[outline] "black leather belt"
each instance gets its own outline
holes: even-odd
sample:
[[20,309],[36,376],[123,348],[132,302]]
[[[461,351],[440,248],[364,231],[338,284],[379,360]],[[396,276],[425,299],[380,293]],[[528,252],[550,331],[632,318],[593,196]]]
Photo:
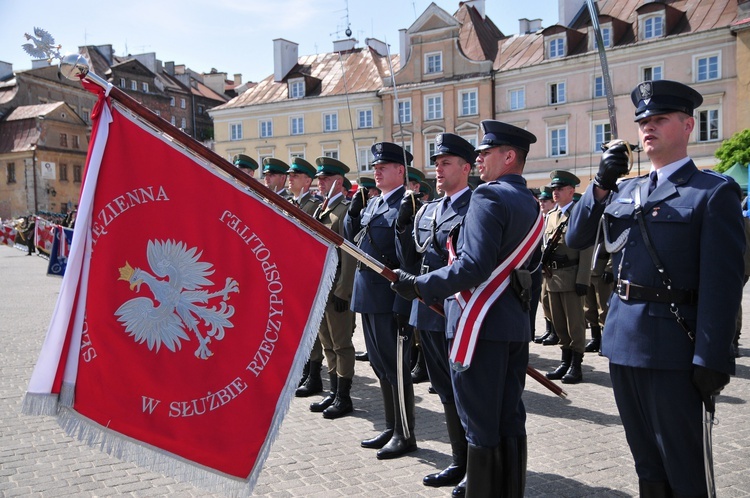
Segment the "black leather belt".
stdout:
[[579,264],[579,260],[571,260],[561,261],[551,260],[547,266],[550,269],[555,270],[573,266],[577,266]]
[[692,290],[674,289],[670,292],[667,288],[657,288],[641,286],[633,283],[627,280],[618,279],[615,291],[620,298],[625,301],[630,300],[635,300],[673,304],[677,304],[696,305],[698,301],[698,294],[696,290]]

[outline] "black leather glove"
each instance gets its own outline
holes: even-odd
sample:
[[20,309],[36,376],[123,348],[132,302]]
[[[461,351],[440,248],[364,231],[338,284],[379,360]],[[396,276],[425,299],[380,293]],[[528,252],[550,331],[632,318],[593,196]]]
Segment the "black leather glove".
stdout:
[[411,326],[409,323],[409,316],[398,313],[394,313],[394,317],[396,321],[397,325],[398,333],[401,336],[410,336],[410,331]]
[[614,281],[614,276],[612,272],[604,272],[600,277],[603,283],[608,284],[613,283]]
[[730,376],[728,374],[697,365],[695,365],[693,371],[692,382],[698,391],[703,401],[707,412],[714,413],[715,407],[714,396],[719,394],[724,387],[730,382]]
[[602,189],[618,192],[617,179],[627,174],[629,167],[629,161],[626,144],[619,143],[606,150],[603,154],[599,165],[599,169],[594,179],[595,185]]
[[416,213],[422,205],[421,201],[418,200],[412,192],[408,192],[402,199],[399,206],[398,216],[396,222],[396,227],[401,231],[408,225],[412,224]]
[[575,291],[578,296],[582,297],[587,295],[588,290],[588,286],[583,284],[577,284],[579,283],[575,284]]
[[350,205],[348,212],[351,217],[355,218],[359,217],[361,212],[367,204],[368,196],[365,188],[359,188],[352,199]]
[[334,295],[332,296],[333,300],[333,303],[335,311],[340,313],[343,312],[347,311],[349,308],[349,302]]
[[391,283],[390,286],[392,290],[408,301],[412,301],[421,297],[417,288],[415,280],[416,280],[416,276],[400,270],[396,270],[399,280]]

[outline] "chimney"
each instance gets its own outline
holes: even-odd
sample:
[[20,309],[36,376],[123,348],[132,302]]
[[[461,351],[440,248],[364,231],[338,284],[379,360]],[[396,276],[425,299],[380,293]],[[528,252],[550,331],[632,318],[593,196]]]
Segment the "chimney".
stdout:
[[242,83],[242,74],[238,73],[234,73],[233,78],[234,86],[240,86]]
[[48,59],[34,59],[36,60],[32,60],[32,69],[36,69],[40,68],[49,67],[51,64]]
[[164,63],[166,73],[173,76],[175,75],[175,64],[173,61],[169,61]]
[[559,24],[569,28],[573,21],[584,6],[585,0],[558,0],[559,12]]
[[366,38],[365,43],[368,47],[375,51],[378,55],[383,56],[387,56],[389,51],[387,44],[379,40],[372,38]]
[[334,53],[347,51],[352,50],[356,47],[357,40],[352,38],[347,39],[334,41],[333,44],[333,51]]
[[484,20],[485,18],[485,0],[467,0],[459,3],[460,5],[465,4],[469,7],[474,7]]
[[3,62],[5,61],[0,61],[0,81],[2,81],[9,77],[13,75],[13,66],[11,63]]
[[112,67],[113,61],[113,53],[112,45],[111,44],[107,45],[100,45],[95,47],[100,54],[106,59],[108,65]]
[[399,43],[400,45],[399,50],[401,63],[400,64],[402,68],[408,59],[409,60],[411,47],[409,43],[410,41],[408,34],[406,29],[403,28],[399,30]]
[[298,44],[281,38],[273,40],[274,46],[274,81],[278,82],[282,81],[289,72],[298,62]]

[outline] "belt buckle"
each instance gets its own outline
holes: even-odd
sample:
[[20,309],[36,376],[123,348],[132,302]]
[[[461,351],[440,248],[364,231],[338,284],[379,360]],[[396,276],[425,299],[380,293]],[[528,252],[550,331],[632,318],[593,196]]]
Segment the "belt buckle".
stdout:
[[431,271],[429,265],[425,264],[422,264],[420,268],[420,275],[423,275],[428,273]]
[[552,261],[551,261],[549,266],[551,269],[556,270],[558,269],[558,262],[554,260]]
[[[618,290],[618,294],[622,300],[626,301],[629,300],[630,282],[629,280],[619,280],[617,290]],[[623,291],[624,288],[624,293]]]

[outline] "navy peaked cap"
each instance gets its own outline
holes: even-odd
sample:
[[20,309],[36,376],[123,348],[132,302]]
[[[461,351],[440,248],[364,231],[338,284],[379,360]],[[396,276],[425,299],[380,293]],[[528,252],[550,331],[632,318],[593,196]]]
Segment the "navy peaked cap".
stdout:
[[689,86],[675,81],[665,80],[640,82],[631,93],[631,100],[636,107],[635,120],[637,122],[647,117],[674,112],[682,112],[692,116],[694,109],[700,106],[704,100],[701,94]]
[[372,146],[371,151],[374,157],[372,164],[387,163],[395,163],[407,166],[411,163],[413,158],[412,154],[405,150],[400,146],[394,143],[388,142],[378,142]]
[[512,146],[528,152],[531,144],[537,141],[536,136],[529,132],[521,128],[509,124],[494,120],[483,120],[481,124],[484,136],[480,144],[476,149],[478,151],[503,145]]
[[438,157],[442,155],[454,155],[462,158],[468,163],[473,165],[476,161],[477,153],[474,147],[465,139],[457,135],[450,133],[442,133],[437,135],[435,145],[435,153],[429,158],[433,161]]

